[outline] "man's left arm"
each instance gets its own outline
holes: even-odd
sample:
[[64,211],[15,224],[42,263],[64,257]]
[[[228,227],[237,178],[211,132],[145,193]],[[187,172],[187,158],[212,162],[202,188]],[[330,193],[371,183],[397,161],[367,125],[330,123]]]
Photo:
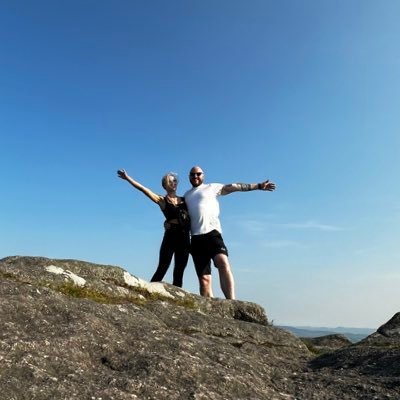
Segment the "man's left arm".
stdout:
[[260,183],[236,183],[226,184],[222,187],[221,191],[221,195],[226,195],[235,192],[240,191],[244,192],[257,190],[268,191],[274,191],[276,187],[276,185],[268,180],[267,180]]

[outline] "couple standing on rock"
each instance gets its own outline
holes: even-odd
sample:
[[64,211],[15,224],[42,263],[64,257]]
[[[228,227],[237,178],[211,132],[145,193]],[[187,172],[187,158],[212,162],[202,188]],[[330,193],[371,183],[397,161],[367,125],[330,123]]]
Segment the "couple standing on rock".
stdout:
[[219,218],[219,203],[216,197],[239,191],[245,192],[254,190],[271,191],[275,190],[275,184],[269,180],[256,184],[239,183],[225,184],[216,183],[204,184],[204,173],[198,165],[190,169],[189,178],[192,188],[185,193],[183,198],[176,195],[178,182],[177,175],[171,172],[163,176],[162,185],[166,192],[165,196],[158,195],[132,178],[123,169],[118,171],[118,176],[123,179],[142,192],[155,203],[158,204],[166,219],[164,224],[165,230],[163,240],[161,244],[158,267],[151,280],[153,282],[162,281],[170,265],[173,255],[175,255],[175,263],[173,275],[173,284],[182,288],[184,270],[191,252],[199,282],[201,296],[213,297],[211,274],[211,259],[219,273],[221,289],[227,299],[235,299],[234,280],[228,257],[228,252],[221,235],[221,226]]

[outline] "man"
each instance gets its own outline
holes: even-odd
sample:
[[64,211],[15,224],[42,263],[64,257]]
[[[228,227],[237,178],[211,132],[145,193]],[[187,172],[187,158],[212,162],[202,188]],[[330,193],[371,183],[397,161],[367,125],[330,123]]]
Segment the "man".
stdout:
[[227,299],[235,299],[234,280],[228,258],[228,252],[221,235],[221,225],[219,219],[219,203],[217,199],[218,195],[226,195],[238,191],[249,191],[256,190],[271,191],[275,190],[275,184],[268,180],[257,184],[236,183],[230,184],[222,184],[216,183],[204,184],[204,173],[199,166],[195,166],[190,170],[189,179],[193,188],[186,192],[184,196],[188,209],[191,220],[191,232],[192,236],[191,245],[191,252],[199,282],[201,295],[207,297],[213,297],[212,289],[211,270],[211,259],[218,270],[221,289]]

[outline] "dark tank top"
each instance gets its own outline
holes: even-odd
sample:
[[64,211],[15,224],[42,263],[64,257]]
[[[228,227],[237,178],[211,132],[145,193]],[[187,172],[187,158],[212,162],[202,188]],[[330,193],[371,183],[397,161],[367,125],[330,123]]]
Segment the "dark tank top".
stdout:
[[167,221],[174,220],[172,219],[177,219],[179,222],[180,209],[187,210],[187,207],[185,201],[183,197],[179,197],[179,198],[182,202],[177,205],[176,206],[170,203],[166,197],[164,197],[165,203],[165,209],[163,210],[162,211]]

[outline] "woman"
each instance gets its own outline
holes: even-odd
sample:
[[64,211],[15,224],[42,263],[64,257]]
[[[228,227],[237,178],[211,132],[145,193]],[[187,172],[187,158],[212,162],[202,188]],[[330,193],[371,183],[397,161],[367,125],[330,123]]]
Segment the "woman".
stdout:
[[160,250],[158,267],[150,282],[157,282],[162,281],[170,265],[173,255],[175,255],[175,264],[173,274],[173,285],[182,287],[183,281],[183,274],[188,261],[190,246],[190,223],[184,198],[176,196],[176,191],[178,183],[177,174],[170,172],[163,176],[161,184],[166,191],[166,196],[156,194],[129,176],[124,169],[118,171],[118,176],[127,181],[134,187],[142,192],[155,203],[158,204],[166,219],[164,225],[165,231]]

